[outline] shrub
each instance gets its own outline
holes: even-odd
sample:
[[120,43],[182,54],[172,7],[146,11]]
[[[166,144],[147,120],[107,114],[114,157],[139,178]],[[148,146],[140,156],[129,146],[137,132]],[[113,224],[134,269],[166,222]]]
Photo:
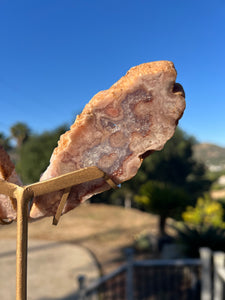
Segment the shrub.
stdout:
[[218,202],[213,200],[208,196],[203,197],[198,199],[195,207],[187,207],[186,211],[182,215],[184,222],[177,223],[175,227],[178,235],[178,242],[182,244],[184,251],[187,256],[195,257],[199,257],[199,247],[207,247],[215,251],[225,251],[225,224],[223,220],[224,211],[222,205]]
[[223,222],[223,218],[224,212],[222,204],[212,199],[207,195],[206,194],[204,198],[198,198],[197,202],[195,207],[188,206],[185,212],[183,212],[182,217],[185,223],[196,226],[204,226],[225,228],[225,223]]

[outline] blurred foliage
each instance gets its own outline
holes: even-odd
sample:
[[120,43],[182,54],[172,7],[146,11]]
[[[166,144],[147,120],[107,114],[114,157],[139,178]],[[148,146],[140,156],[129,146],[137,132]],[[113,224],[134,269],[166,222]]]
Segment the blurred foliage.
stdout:
[[177,233],[177,242],[182,245],[183,250],[187,257],[199,257],[199,249],[202,247],[207,247],[215,251],[225,251],[225,229],[223,228],[211,226],[199,227],[200,226],[195,227],[184,223],[175,226]]
[[210,226],[216,227],[225,228],[225,224],[223,218],[224,214],[224,210],[222,204],[216,201],[211,199],[209,195],[205,195],[205,197],[198,198],[197,202],[195,207],[188,206],[185,211],[182,215],[184,222],[190,225],[197,226],[205,227]]
[[223,220],[225,223],[225,198],[220,198],[216,200],[217,202],[221,204],[222,207],[224,212],[223,216]]
[[62,134],[67,130],[67,126],[62,126],[52,131],[47,131],[39,135],[35,134],[31,135],[30,136],[25,143],[23,143],[19,150],[19,160],[16,166],[16,170],[21,177],[22,181],[27,184],[34,182],[39,180],[40,176],[45,170],[49,164],[50,158],[53,151],[56,146],[60,136]]
[[0,145],[4,147],[3,148],[7,151],[11,150],[12,148],[12,147],[10,143],[10,138],[8,138],[4,135],[5,134],[0,132]]
[[225,175],[225,170],[217,171],[213,171],[207,170],[207,171],[206,175],[208,179],[214,182],[218,180],[220,176]]
[[195,207],[187,207],[186,211],[182,215],[184,222],[177,223],[175,227],[178,234],[177,241],[182,244],[186,255],[193,257],[198,257],[200,247],[207,247],[215,251],[225,251],[225,223],[223,219],[224,217],[224,210],[221,203],[211,199],[208,195],[206,195],[198,199]]
[[148,234],[146,230],[144,230],[134,236],[133,248],[137,251],[136,252],[142,253],[145,252],[151,253],[149,252],[154,252],[155,248],[155,246],[152,240],[151,239],[150,235]]
[[224,190],[225,186],[224,188],[224,185],[222,185],[216,182],[214,182],[211,187],[211,191],[215,191]]
[[179,219],[181,218],[181,214],[190,202],[190,196],[186,193],[184,189],[177,187],[171,185],[167,183],[154,181],[149,181],[142,185],[139,191],[139,195],[134,196],[135,201],[142,205],[146,211],[160,215],[160,220],[159,227],[161,235],[165,235],[165,228],[166,218],[170,217],[174,218]]

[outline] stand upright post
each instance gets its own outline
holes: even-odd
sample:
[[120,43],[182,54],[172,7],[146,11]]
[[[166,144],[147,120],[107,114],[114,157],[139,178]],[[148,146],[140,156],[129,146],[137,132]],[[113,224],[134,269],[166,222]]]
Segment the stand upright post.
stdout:
[[28,236],[28,203],[31,198],[33,194],[31,190],[22,188],[18,190],[17,203],[17,242],[16,255],[17,259],[16,264],[16,300],[27,300],[27,258]]

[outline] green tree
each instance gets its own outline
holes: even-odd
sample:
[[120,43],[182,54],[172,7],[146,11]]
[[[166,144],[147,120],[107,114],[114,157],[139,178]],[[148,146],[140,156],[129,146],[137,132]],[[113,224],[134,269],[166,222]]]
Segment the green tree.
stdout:
[[159,231],[162,236],[165,235],[165,231],[166,219],[169,217],[180,219],[181,218],[181,214],[190,202],[190,198],[186,192],[182,189],[177,187],[172,186],[166,183],[154,181],[149,181],[142,185],[139,191],[139,195],[135,196],[135,200],[140,204],[142,204],[146,211],[160,215],[159,216]]
[[15,140],[17,144],[17,148],[19,149],[22,145],[28,138],[30,134],[30,130],[28,126],[25,123],[19,122],[15,124],[10,128],[11,136]]
[[42,174],[49,164],[49,161],[54,148],[57,146],[57,142],[61,134],[62,134],[67,130],[67,126],[62,126],[52,131],[47,131],[39,135],[35,134],[30,136],[26,143],[21,146],[20,153],[20,158],[16,166],[16,170],[20,175],[24,183],[29,183],[34,182],[39,180],[41,174]]
[[0,132],[0,145],[4,147],[3,148],[7,151],[11,150],[12,148],[10,144],[10,139],[5,136],[4,133]]

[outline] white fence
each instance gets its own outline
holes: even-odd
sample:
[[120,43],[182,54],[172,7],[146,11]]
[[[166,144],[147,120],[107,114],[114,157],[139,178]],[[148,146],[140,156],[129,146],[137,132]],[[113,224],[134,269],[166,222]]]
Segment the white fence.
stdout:
[[202,248],[200,249],[200,253],[202,264],[202,295],[201,300],[224,300],[225,298],[225,253],[223,252],[212,252],[210,249],[206,248]]

